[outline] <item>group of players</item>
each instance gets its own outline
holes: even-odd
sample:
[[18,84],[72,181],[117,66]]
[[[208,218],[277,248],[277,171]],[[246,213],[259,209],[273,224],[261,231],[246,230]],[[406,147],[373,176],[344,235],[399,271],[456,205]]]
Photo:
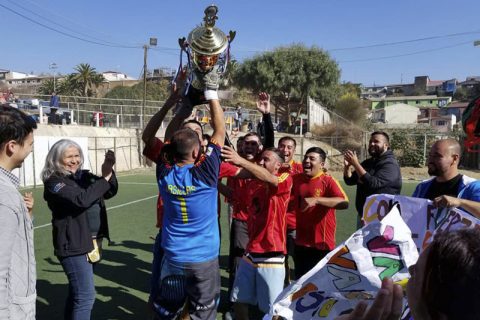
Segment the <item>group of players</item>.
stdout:
[[[173,319],[183,311],[191,319],[215,319],[220,295],[220,278],[218,257],[220,246],[219,211],[219,193],[224,195],[230,206],[229,300],[232,304],[236,319],[248,319],[249,305],[257,306],[262,313],[267,313],[276,298],[290,280],[304,275],[335,247],[336,209],[348,209],[348,198],[340,185],[325,169],[326,153],[319,147],[308,148],[301,164],[293,161],[297,141],[291,137],[282,137],[275,149],[272,122],[270,116],[270,99],[268,93],[259,93],[256,107],[263,115],[266,130],[264,139],[252,131],[237,140],[237,150],[225,143],[226,132],[223,112],[216,90],[206,86],[204,95],[209,107],[213,132],[211,136],[204,135],[202,125],[196,121],[187,119],[191,112],[191,104],[176,91],[172,94],[161,109],[154,115],[145,128],[142,138],[145,144],[144,154],[155,163],[160,195],[157,208],[157,225],[159,232],[155,242],[151,289],[149,304],[160,319]],[[389,147],[389,136],[383,132],[375,132],[371,135],[368,152],[372,157],[360,163],[355,153],[350,151],[345,152],[344,180],[349,185],[357,184],[356,206],[360,216],[366,196],[376,193],[399,194],[401,189],[400,169]],[[455,140],[441,140],[433,145],[429,159],[429,173],[435,177],[418,186],[414,196],[429,198],[438,206],[467,206],[473,214],[479,214],[478,199],[459,200],[455,197],[472,181],[457,172],[460,147]],[[155,136],[166,115],[175,105],[178,110],[166,129],[164,142]],[[289,272],[288,261],[289,253],[293,258],[295,265],[295,277]],[[470,194],[478,194],[479,183],[472,183]],[[222,178],[227,178],[227,184],[222,184]]]

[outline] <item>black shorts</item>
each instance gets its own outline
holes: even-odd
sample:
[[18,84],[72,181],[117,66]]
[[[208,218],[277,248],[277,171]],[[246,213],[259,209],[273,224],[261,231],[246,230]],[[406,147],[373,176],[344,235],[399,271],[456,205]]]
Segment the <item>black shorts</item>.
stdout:
[[[183,303],[188,298],[188,311],[192,319],[216,319],[217,304],[220,294],[220,278],[218,258],[210,261],[198,263],[179,263],[169,262],[165,256],[162,262],[161,275],[162,283],[160,295],[160,304],[165,303],[164,308],[174,313],[179,310],[171,310],[171,306],[178,303],[178,308],[183,307]],[[180,302],[177,295],[172,298],[172,293],[178,289],[177,286],[181,283],[184,288],[184,296]],[[168,279],[177,276],[184,276],[183,280],[176,283],[168,283]]]

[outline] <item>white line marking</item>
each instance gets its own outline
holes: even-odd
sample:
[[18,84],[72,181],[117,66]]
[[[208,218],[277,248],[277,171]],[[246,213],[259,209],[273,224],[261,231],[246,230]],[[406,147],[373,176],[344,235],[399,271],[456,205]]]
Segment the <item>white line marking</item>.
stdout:
[[[144,198],[126,203],[119,205],[111,207],[108,207],[107,210],[113,210],[119,208],[136,203],[154,198],[158,197],[158,195],[153,195],[155,196],[152,196]],[[34,227],[34,229],[38,229],[46,227],[51,225],[51,223],[47,223],[49,224],[46,224]]]

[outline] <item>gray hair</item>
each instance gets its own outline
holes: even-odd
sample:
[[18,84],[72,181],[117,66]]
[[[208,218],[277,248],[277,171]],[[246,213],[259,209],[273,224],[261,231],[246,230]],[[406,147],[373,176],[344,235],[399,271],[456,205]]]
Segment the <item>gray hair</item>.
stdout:
[[71,147],[78,149],[80,157],[79,169],[81,169],[84,162],[84,158],[82,150],[78,143],[72,140],[66,139],[61,139],[54,144],[49,151],[46,158],[44,167],[41,173],[41,177],[43,182],[44,182],[53,175],[66,176],[72,173],[68,172],[70,171],[65,170],[62,162],[63,156],[66,150]]

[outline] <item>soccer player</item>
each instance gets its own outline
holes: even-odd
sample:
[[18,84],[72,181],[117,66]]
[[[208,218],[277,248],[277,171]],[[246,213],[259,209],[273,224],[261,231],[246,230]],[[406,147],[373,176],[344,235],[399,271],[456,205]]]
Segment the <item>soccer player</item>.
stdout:
[[222,151],[225,160],[240,166],[251,173],[257,179],[249,185],[254,191],[249,203],[248,230],[249,240],[246,248],[246,252],[239,264],[232,292],[231,299],[235,304],[235,320],[248,319],[248,304],[257,305],[262,313],[267,313],[274,300],[283,289],[283,282],[285,275],[284,263],[286,251],[286,213],[292,185],[292,179],[288,173],[280,173],[279,171],[284,161],[282,154],[276,148],[268,148],[262,152],[259,165],[241,157],[231,148],[225,147]]
[[335,247],[335,238],[336,224],[335,209],[348,209],[348,199],[344,191],[338,182],[332,177],[324,172],[324,165],[326,158],[326,153],[320,147],[311,147],[306,152],[303,161],[303,173],[298,174],[293,177],[292,201],[289,206],[296,214],[297,228],[297,233],[294,259],[295,265],[295,272],[297,279],[301,277],[311,269],[325,256]]
[[162,283],[160,293],[160,308],[173,317],[180,310],[185,302],[184,297],[187,296],[189,315],[195,319],[215,319],[217,302],[220,294],[220,281],[218,260],[219,242],[217,211],[217,183],[220,165],[220,151],[225,139],[225,127],[223,111],[220,105],[216,91],[206,89],[205,95],[210,107],[213,130],[212,138],[205,153],[201,154],[201,145],[198,134],[190,128],[181,129],[173,134],[169,148],[174,160],[173,166],[167,160],[157,164],[158,182],[161,195],[164,201],[164,211],[162,237],[162,246],[164,253],[160,278]]
[[[282,166],[281,171],[286,172],[293,176],[296,174],[303,172],[302,166],[302,162],[296,162],[293,158],[295,154],[296,148],[296,141],[293,137],[287,136],[283,136],[278,142],[278,148],[282,154],[285,162]],[[286,215],[287,227],[287,254],[285,262],[286,272],[285,285],[289,284],[292,277],[290,270],[289,261],[289,256],[294,257],[294,252],[296,233],[296,215],[294,211],[288,210]]]

